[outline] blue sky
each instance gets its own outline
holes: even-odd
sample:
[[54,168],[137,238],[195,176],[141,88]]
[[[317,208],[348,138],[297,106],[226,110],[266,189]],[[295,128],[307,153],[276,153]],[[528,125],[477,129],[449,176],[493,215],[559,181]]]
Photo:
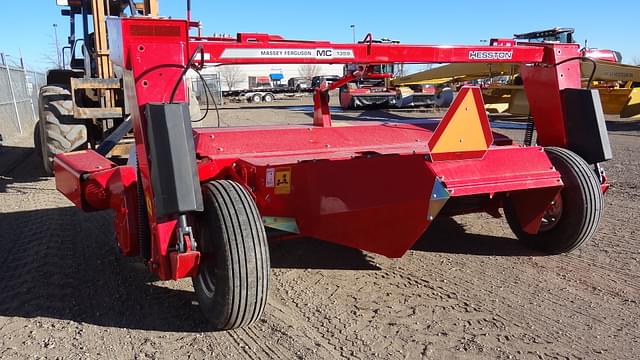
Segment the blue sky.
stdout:
[[[481,40],[493,37],[509,37],[513,34],[558,26],[576,28],[575,38],[582,43],[588,38],[590,47],[618,50],[623,54],[623,62],[630,63],[640,60],[640,26],[634,25],[640,12],[640,0],[597,1],[593,0],[572,1],[548,0],[527,1],[469,0],[447,1],[410,0],[400,1],[337,1],[333,0],[313,1],[230,1],[192,0],[193,18],[203,21],[205,34],[217,33],[262,32],[282,35],[287,38],[341,42],[352,42],[352,31],[348,25],[354,24],[358,40],[371,31],[376,38],[386,37],[399,40],[404,43],[443,44],[478,44]],[[64,43],[68,34],[68,20],[59,15],[60,8],[55,5],[55,0],[23,0],[19,1],[6,1],[0,14],[0,51],[16,57],[21,50],[27,64],[34,69],[47,69],[46,54],[54,54],[52,24],[58,23],[58,39]],[[184,17],[186,5],[185,0],[160,0],[160,11],[163,16]]]

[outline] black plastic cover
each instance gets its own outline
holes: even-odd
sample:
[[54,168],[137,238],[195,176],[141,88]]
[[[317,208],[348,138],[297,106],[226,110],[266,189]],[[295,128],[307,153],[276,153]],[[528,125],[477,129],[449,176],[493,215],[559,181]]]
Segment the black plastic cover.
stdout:
[[580,89],[565,89],[561,91],[564,103],[565,121],[568,143],[568,149],[574,152],[583,158],[587,163],[592,164],[601,162],[612,159],[612,153],[607,131],[604,114],[599,95],[598,90]]
[[187,103],[163,104],[148,103],[145,108],[147,123],[147,131],[148,147],[147,151],[157,216],[160,217],[170,215],[203,210],[203,203],[196,162],[194,143],[189,111]]

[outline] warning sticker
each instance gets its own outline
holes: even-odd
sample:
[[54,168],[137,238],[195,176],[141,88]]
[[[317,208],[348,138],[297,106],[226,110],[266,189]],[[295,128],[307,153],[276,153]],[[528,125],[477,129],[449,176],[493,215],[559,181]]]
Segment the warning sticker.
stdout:
[[268,168],[266,171],[266,184],[265,184],[267,188],[270,188],[274,187],[275,183],[275,169],[273,168]]
[[275,187],[274,194],[289,194],[291,190],[291,168],[280,168],[275,170]]

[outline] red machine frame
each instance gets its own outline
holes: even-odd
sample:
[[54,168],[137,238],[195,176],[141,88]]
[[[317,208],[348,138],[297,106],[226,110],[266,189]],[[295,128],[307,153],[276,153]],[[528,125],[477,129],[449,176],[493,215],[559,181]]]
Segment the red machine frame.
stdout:
[[[251,193],[265,222],[284,224],[299,235],[313,237],[393,257],[401,257],[425,230],[449,197],[476,197],[482,199],[483,208],[459,210],[496,212],[506,194],[519,198],[518,217],[528,233],[536,233],[544,211],[562,188],[562,179],[540,146],[522,147],[490,131],[478,89],[464,88],[439,126],[374,122],[354,123],[349,126],[332,126],[326,92],[361,75],[355,73],[315,91],[313,126],[266,126],[235,128],[202,128],[193,130],[200,182],[229,178],[241,184]],[[520,44],[516,46],[441,46],[394,44],[337,44],[321,41],[294,41],[267,34],[238,34],[237,39],[188,37],[189,22],[180,20],[137,18],[108,19],[112,61],[124,69],[125,90],[132,114],[140,179],[134,166],[118,166],[91,150],[59,155],[55,161],[57,188],[85,211],[115,209],[115,226],[120,248],[125,255],[139,254],[137,202],[145,200],[151,232],[151,258],[147,266],[162,279],[175,279],[195,275],[198,270],[199,253],[194,249],[176,250],[177,217],[158,217],[155,213],[155,201],[149,169],[147,127],[143,108],[146,104],[167,102],[174,84],[180,77],[192,54],[201,47],[195,63],[236,64],[281,63],[357,63],[361,64],[471,62],[512,62],[525,64],[522,74],[541,146],[567,146],[560,91],[565,88],[580,88],[580,65],[578,60],[556,63],[579,55],[578,44]],[[464,138],[451,126],[465,111],[476,120],[480,130]],[[175,100],[186,102],[185,80],[181,80]],[[135,184],[142,180],[145,199],[138,199]],[[274,186],[274,179],[283,176],[287,179],[287,186]],[[441,145],[442,151],[433,151],[448,138],[448,145]],[[472,141],[476,145],[455,147]]]

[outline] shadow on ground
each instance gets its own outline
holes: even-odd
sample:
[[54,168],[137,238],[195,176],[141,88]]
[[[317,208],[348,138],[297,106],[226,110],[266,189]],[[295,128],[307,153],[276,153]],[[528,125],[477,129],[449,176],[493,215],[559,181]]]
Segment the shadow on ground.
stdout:
[[369,261],[366,254],[360,250],[347,247],[314,239],[304,238],[299,239],[287,240],[276,243],[270,246],[271,264],[273,268],[306,269],[351,270],[381,270],[378,266]]
[[640,120],[627,120],[622,119],[614,121],[606,121],[607,130],[615,132],[616,131],[640,131]]
[[[141,260],[136,258],[125,258],[118,254],[112,230],[112,216],[107,212],[86,214],[73,207],[58,207],[40,210],[9,212],[0,216],[0,230],[3,234],[0,244],[0,268],[5,278],[0,284],[0,316],[32,318],[40,317],[53,318],[110,327],[164,331],[210,331],[195,303],[195,298],[189,282],[181,284],[158,282],[156,278],[146,271]],[[178,285],[182,290],[164,286]]]
[[454,218],[437,218],[423,235],[414,245],[412,250],[426,252],[433,252],[455,254],[462,254],[486,256],[542,256],[544,254],[526,247],[515,238],[472,233],[466,232],[463,225],[459,224]]
[[34,153],[34,149],[29,147],[4,146],[0,146],[0,193],[6,193],[8,185],[17,188],[23,187],[28,191],[29,185],[20,186],[20,184],[31,184],[47,180],[40,164],[40,158]]

